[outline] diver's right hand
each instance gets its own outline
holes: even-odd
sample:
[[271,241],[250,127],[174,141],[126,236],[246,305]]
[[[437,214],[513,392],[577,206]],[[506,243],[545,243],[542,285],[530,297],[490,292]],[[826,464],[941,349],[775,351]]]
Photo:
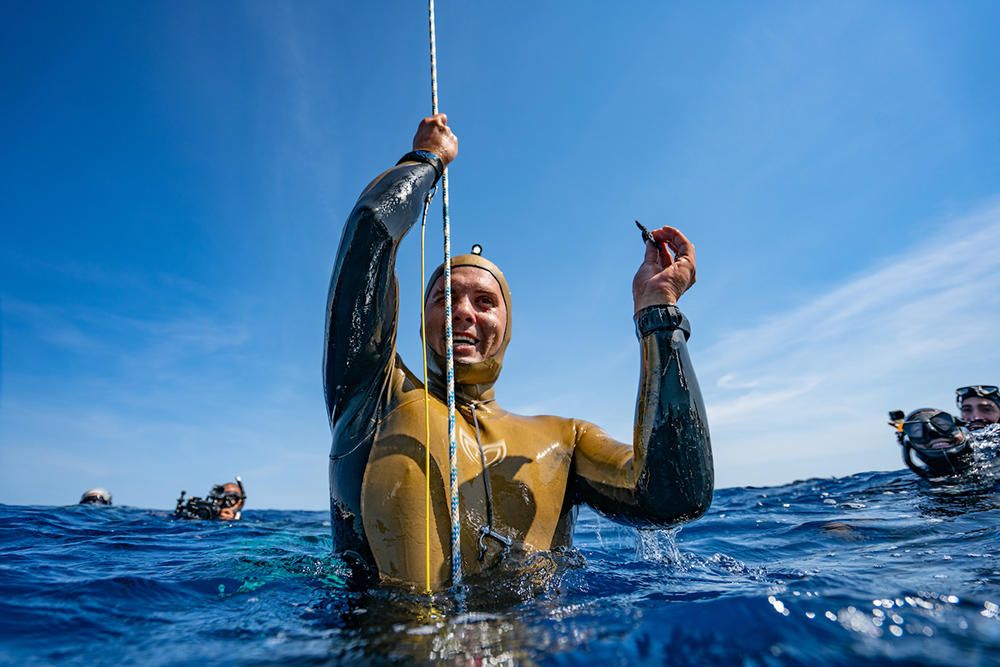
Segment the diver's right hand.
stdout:
[[412,150],[425,150],[433,153],[441,159],[445,167],[454,160],[458,153],[458,140],[447,125],[447,115],[440,113],[423,119],[420,123],[413,139]]

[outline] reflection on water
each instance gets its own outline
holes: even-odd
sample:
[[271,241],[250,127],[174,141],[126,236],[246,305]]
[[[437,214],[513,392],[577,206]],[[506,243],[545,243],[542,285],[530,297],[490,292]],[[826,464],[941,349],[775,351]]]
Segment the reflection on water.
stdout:
[[0,663],[187,664],[197,661],[333,664],[459,664],[463,665],[600,664],[989,664],[1000,647],[1000,569],[994,556],[999,508],[995,481],[997,428],[981,448],[973,475],[933,487],[908,472],[866,473],[843,479],[811,480],[778,487],[721,490],[707,517],[680,530],[635,532],[583,511],[576,535],[577,548],[550,554],[536,554],[469,581],[459,594],[427,596],[386,588],[360,593],[346,590],[344,566],[330,555],[329,525],[324,513],[251,511],[240,524],[176,522],[159,513],[127,508],[0,508]]

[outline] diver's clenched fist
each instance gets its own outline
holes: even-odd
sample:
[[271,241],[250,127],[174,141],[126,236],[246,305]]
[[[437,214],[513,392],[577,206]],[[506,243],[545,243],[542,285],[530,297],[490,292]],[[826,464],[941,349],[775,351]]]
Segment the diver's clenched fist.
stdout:
[[447,125],[447,115],[440,113],[423,119],[420,123],[413,139],[412,150],[420,150],[429,151],[437,155],[442,161],[445,167],[454,160],[458,152],[458,139]]
[[675,227],[665,226],[650,232],[656,244],[646,242],[645,257],[633,280],[633,292],[635,312],[652,305],[674,305],[685,291],[696,282],[696,261],[694,245]]

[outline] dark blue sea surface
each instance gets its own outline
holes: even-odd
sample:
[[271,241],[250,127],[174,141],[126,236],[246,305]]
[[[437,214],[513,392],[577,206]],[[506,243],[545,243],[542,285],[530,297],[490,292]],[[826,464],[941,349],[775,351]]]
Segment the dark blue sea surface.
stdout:
[[585,511],[581,514],[574,551],[537,557],[525,570],[497,573],[471,584],[464,596],[427,597],[383,589],[360,594],[346,590],[342,565],[332,556],[328,516],[323,512],[248,510],[238,523],[175,521],[163,512],[126,508],[0,506],[0,661],[6,664],[152,665],[225,664],[582,664],[778,665],[996,664],[1000,657],[1000,573],[996,553],[1000,506],[994,483],[979,478],[933,487],[904,471],[805,481],[778,487],[721,489],[706,517],[679,530],[639,533]]

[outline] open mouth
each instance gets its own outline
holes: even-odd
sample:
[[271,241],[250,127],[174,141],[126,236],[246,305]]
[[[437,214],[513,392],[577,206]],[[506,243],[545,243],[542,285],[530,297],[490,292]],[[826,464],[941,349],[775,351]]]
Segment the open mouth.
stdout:
[[465,345],[475,346],[479,342],[476,338],[468,335],[458,334],[454,334],[452,338],[454,346]]
[[936,450],[946,449],[951,447],[956,444],[953,440],[943,439],[935,439],[926,445],[925,449]]

